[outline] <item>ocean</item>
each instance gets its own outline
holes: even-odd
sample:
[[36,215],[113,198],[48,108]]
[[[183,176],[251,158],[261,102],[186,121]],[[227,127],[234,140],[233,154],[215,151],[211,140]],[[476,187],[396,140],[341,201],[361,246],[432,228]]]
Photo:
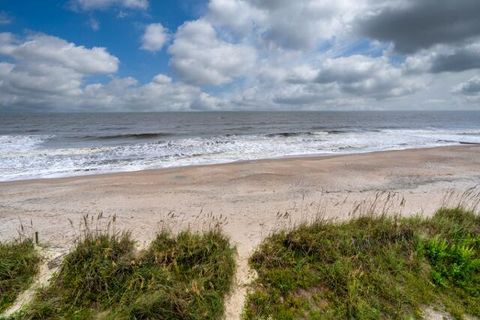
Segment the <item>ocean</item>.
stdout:
[[480,112],[470,111],[430,112],[219,112],[197,113],[140,113],[0,115],[0,181],[71,176],[170,167],[232,162],[236,161],[294,156],[343,154],[476,143],[480,143]]

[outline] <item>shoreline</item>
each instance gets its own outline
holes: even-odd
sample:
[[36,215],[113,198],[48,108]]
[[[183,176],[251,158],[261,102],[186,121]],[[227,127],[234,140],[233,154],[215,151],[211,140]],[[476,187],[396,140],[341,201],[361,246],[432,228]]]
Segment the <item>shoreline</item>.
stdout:
[[288,155],[280,157],[243,160],[238,160],[226,162],[199,164],[153,168],[148,168],[133,170],[107,172],[89,173],[84,173],[77,175],[42,177],[0,181],[0,188],[2,184],[17,183],[23,182],[27,183],[40,181],[73,179],[92,178],[97,177],[134,174],[162,171],[187,169],[190,168],[197,168],[246,164],[268,162],[274,161],[295,160],[307,159],[318,160],[345,157],[385,153],[439,149],[461,148],[471,146],[480,146],[480,143],[461,143],[459,144],[455,144],[443,146],[421,147],[415,147],[402,149],[398,149],[374,151],[370,151],[351,153],[323,154]]
[[[175,229],[191,227],[194,222],[206,223],[207,213],[228,218],[227,228],[240,230],[249,240],[244,244],[248,251],[264,237],[248,230],[247,225],[260,224],[263,232],[278,226],[277,212],[289,212],[289,222],[294,223],[306,219],[307,212],[312,215],[312,208],[300,208],[301,204],[311,203],[320,204],[329,217],[339,218],[346,217],[358,204],[374,197],[376,193],[391,193],[408,198],[407,205],[402,210],[429,213],[441,204],[446,194],[452,190],[459,192],[480,184],[480,145],[455,146],[387,151],[342,155],[289,157],[278,159],[251,160],[220,164],[191,166],[68,177],[0,182],[0,238],[13,237],[20,221],[31,221],[49,242],[61,245],[74,235],[66,220],[78,221],[84,214],[118,215],[120,228],[126,227],[141,234],[141,242],[150,239],[160,223],[169,224]],[[423,195],[431,195],[429,201],[422,201]],[[61,218],[51,226],[52,217]],[[173,218],[166,217],[171,211],[176,213]],[[59,229],[62,236],[54,234]],[[153,219],[154,223],[145,223]]]

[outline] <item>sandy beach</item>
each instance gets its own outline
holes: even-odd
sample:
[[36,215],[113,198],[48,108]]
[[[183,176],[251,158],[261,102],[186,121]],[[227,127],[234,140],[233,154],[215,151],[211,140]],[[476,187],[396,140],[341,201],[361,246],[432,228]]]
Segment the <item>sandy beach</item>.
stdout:
[[[130,230],[141,248],[150,241],[161,227],[168,227],[175,231],[187,228],[201,230],[218,223],[238,248],[238,281],[245,282],[248,274],[247,259],[256,246],[273,230],[320,217],[344,219],[354,214],[360,214],[373,209],[402,214],[430,214],[446,201],[454,203],[462,192],[480,183],[480,145],[464,145],[438,148],[382,152],[328,157],[308,157],[242,162],[218,165],[200,166],[66,178],[32,180],[0,183],[0,240],[15,238],[22,223],[27,233],[38,231],[41,242],[62,251],[68,249],[79,230],[78,225],[85,214],[97,216],[101,211],[105,217],[116,214],[116,230]],[[243,303],[242,298],[244,291],[236,290],[227,308],[227,318],[235,318]]]

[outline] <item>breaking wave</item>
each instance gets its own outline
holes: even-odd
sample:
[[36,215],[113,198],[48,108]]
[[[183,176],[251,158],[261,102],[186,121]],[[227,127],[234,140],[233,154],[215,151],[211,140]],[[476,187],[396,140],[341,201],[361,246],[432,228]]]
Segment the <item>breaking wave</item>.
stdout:
[[[54,147],[46,144],[54,136],[42,135],[0,135],[0,181],[36,178],[54,177],[137,170],[155,168],[208,164],[289,156],[341,154],[440,146],[460,144],[480,144],[480,135],[478,130],[452,130],[442,129],[420,130],[390,129],[360,131],[339,129],[335,130],[236,135],[230,134],[207,137],[182,137],[164,133],[144,133],[81,137],[98,141],[96,145],[78,145]],[[105,145],[100,142],[106,139],[132,140],[128,144]]]

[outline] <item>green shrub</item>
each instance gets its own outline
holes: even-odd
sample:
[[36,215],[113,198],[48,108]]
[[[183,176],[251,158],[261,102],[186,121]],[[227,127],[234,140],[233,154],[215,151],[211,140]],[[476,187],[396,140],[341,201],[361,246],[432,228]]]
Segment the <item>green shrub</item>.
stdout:
[[218,231],[212,231],[202,235],[185,232],[174,237],[166,233],[159,234],[146,251],[139,254],[135,254],[133,242],[128,234],[116,236],[108,235],[89,236],[76,247],[65,259],[50,286],[39,292],[30,306],[16,317],[20,319],[89,319],[93,318],[114,319],[220,319],[224,311],[224,297],[230,288],[234,273],[234,250],[227,239]]
[[480,316],[479,246],[480,220],[474,213],[458,209],[440,209],[432,219],[411,218],[397,219],[385,216],[374,216],[364,217],[337,224],[324,222],[301,226],[289,232],[281,232],[266,239],[250,259],[250,264],[259,274],[250,291],[244,311],[244,319],[400,319],[421,317],[422,309],[427,305],[444,308],[454,316],[460,317],[464,314]]
[[35,275],[38,271],[38,267],[40,259],[31,240],[24,241],[5,243],[0,243],[0,313],[6,310],[15,300],[20,293],[28,288],[31,284]]
[[469,290],[473,295],[480,295],[480,286],[469,287],[469,284],[480,271],[480,259],[476,253],[474,245],[479,239],[466,238],[460,243],[449,244],[445,239],[440,239],[436,237],[426,242],[425,247],[426,254],[432,266],[432,276],[435,282],[440,285],[447,286],[447,280],[465,289]]

